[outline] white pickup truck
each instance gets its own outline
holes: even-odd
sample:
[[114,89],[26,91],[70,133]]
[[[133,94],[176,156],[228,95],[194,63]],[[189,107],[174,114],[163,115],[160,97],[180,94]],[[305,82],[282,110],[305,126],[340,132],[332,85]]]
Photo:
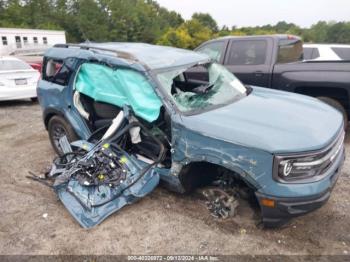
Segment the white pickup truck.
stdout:
[[307,60],[350,60],[350,45],[330,44],[305,44],[303,45],[304,55],[304,59]]

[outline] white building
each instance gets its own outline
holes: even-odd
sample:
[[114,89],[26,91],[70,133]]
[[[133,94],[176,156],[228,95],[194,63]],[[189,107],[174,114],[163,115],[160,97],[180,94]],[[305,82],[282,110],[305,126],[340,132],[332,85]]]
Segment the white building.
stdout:
[[55,44],[60,43],[66,43],[65,31],[48,30],[30,29],[6,28],[0,28],[0,55],[8,55],[14,52],[19,53],[24,52],[27,50],[36,50],[34,49],[42,50],[47,48]]

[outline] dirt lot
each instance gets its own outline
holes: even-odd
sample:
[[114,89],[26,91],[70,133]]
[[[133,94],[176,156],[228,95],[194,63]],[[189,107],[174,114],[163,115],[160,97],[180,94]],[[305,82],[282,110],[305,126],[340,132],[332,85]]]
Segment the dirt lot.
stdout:
[[[30,102],[1,102],[0,107],[0,173],[1,177],[0,188],[0,254],[156,254],[318,254],[350,254],[350,161],[346,161],[340,178],[329,202],[318,211],[292,221],[287,227],[276,230],[263,230],[256,227],[253,219],[254,213],[247,207],[241,207],[239,216],[224,222],[215,221],[195,196],[184,196],[171,193],[162,188],[156,189],[151,195],[113,215],[100,225],[91,230],[85,230],[76,223],[49,188],[25,178],[29,170],[39,173],[49,165],[54,156],[41,117],[41,111],[38,105]],[[350,135],[347,139],[347,147],[350,148]],[[47,217],[42,216],[46,213]]]

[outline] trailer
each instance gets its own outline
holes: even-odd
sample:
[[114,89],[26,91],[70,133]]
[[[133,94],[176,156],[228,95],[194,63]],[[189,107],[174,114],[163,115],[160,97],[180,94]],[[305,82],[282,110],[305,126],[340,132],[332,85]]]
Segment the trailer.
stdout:
[[62,44],[66,43],[65,31],[49,30],[31,29],[9,28],[0,28],[0,55],[5,55],[27,53],[30,49],[33,53],[36,50],[40,51],[56,44]]

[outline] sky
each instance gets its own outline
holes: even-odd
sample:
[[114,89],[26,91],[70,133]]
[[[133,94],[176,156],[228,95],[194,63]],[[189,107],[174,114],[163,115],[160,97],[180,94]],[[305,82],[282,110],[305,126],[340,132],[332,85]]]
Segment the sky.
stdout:
[[350,0],[239,0],[241,1],[233,0],[155,0],[162,6],[179,13],[186,19],[190,19],[194,12],[198,12],[209,13],[217,22],[220,27],[224,25],[230,26],[252,26],[270,24],[275,24],[279,21],[291,22],[303,27],[308,27],[320,20],[329,21],[350,21]]

